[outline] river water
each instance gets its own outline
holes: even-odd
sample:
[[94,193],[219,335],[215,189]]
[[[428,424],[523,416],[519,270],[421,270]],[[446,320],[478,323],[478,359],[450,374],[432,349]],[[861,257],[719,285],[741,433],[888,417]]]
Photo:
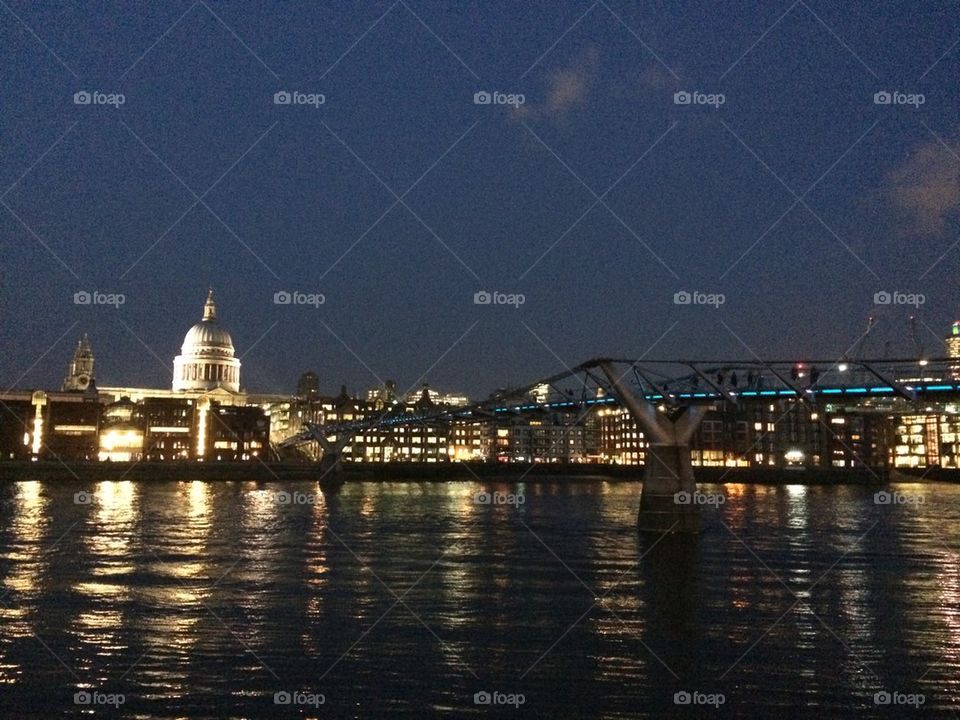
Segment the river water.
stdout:
[[960,717],[960,485],[895,485],[877,502],[877,487],[701,485],[705,531],[697,539],[645,538],[636,532],[638,483],[351,483],[326,496],[311,482],[101,482],[97,483],[25,482],[0,486],[0,718],[111,717],[173,718],[394,717],[652,717]]

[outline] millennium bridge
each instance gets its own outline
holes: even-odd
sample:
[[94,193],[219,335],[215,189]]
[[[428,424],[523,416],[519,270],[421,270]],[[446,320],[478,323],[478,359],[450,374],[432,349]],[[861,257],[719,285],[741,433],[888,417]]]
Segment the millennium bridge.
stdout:
[[514,389],[495,393],[485,400],[459,407],[433,407],[417,413],[388,407],[381,414],[334,424],[306,424],[303,430],[282,443],[286,447],[314,441],[322,447],[321,469],[325,475],[338,472],[342,451],[358,433],[399,426],[460,421],[489,421],[499,416],[561,411],[575,415],[574,424],[597,406],[623,407],[641,430],[648,444],[638,520],[641,531],[699,532],[702,524],[698,505],[676,503],[675,494],[696,492],[690,449],[691,440],[706,412],[723,403],[747,403],[786,399],[816,407],[824,403],[845,404],[855,411],[869,412],[881,398],[898,402],[904,412],[960,396],[960,358],[803,360],[693,361],[596,358]]

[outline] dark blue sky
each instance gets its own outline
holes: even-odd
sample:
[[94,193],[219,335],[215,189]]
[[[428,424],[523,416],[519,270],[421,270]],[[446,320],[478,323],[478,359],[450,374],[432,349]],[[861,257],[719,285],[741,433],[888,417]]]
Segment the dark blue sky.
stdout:
[[[932,353],[960,307],[957,283],[960,186],[960,15],[956,3],[783,1],[758,4],[700,2],[346,3],[39,3],[0,2],[0,315],[0,385],[32,388],[58,386],[77,335],[88,332],[95,347],[99,384],[169,385],[172,359],[212,284],[243,364],[243,385],[254,391],[290,391],[302,370],[316,369],[326,390],[365,388],[390,377],[405,389],[425,376],[435,388],[481,395],[501,385],[525,382],[596,355],[661,357],[838,356],[855,344],[871,312],[881,319],[866,352],[912,353],[908,316],[918,315],[921,342]],[[474,104],[479,90],[524,94],[521,108]],[[74,292],[123,293],[123,307],[75,305]],[[324,294],[320,308],[274,304],[280,290]],[[323,106],[273,104],[280,90],[324,94]],[[523,306],[476,305],[474,292],[523,293]],[[723,293],[721,307],[674,304],[675,292]],[[74,92],[123,93],[123,106],[74,104]],[[923,293],[924,305],[874,305],[875,292]],[[724,95],[721,106],[674,103],[677,91]],[[922,96],[923,104],[875,104],[880,90]]]

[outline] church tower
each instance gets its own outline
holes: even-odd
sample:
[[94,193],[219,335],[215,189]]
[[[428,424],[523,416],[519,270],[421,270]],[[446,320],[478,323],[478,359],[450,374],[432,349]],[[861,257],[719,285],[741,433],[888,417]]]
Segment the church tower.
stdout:
[[87,335],[85,333],[78,342],[69,365],[68,374],[63,383],[62,387],[63,391],[84,391],[91,387],[94,381],[94,366],[95,358]]

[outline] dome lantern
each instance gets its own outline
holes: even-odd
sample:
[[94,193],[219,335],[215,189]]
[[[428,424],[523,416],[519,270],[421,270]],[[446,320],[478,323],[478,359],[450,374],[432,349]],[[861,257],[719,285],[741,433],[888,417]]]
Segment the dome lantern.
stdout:
[[217,311],[212,287],[208,291],[208,295],[205,303],[202,321],[205,322],[212,321],[216,321],[217,317]]

